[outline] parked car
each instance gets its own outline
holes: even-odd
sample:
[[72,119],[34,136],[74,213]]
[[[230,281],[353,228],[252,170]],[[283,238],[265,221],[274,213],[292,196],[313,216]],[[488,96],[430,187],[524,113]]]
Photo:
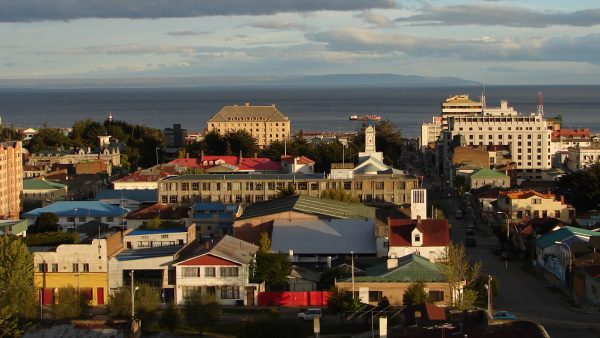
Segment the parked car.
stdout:
[[498,320],[516,320],[517,318],[518,317],[514,314],[508,311],[498,311],[493,314],[493,319]]
[[316,317],[321,318],[322,316],[322,310],[319,308],[310,308],[297,314],[297,318],[300,319],[307,321],[314,320],[312,319]]
[[455,214],[455,218],[459,219],[462,218],[463,218],[464,212],[462,209],[457,209]]
[[476,240],[474,237],[466,237],[465,241],[465,245],[471,247],[475,247],[477,245]]
[[509,252],[505,251],[503,251],[500,256],[502,260],[510,260],[511,258],[511,256]]

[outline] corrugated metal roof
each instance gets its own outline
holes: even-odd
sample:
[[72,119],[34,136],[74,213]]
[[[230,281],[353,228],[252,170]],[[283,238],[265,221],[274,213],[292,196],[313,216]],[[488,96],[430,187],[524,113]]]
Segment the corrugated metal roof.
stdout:
[[187,232],[187,228],[185,227],[178,227],[174,228],[153,229],[143,230],[135,230],[127,234],[126,237],[129,236],[149,235],[158,234],[179,233],[183,232]]
[[128,199],[141,202],[156,202],[158,194],[158,189],[131,189],[123,190],[105,189],[98,192],[95,198],[97,201],[105,199]]
[[542,236],[536,240],[536,245],[541,248],[545,248],[555,244],[556,241],[564,241],[570,237],[578,235],[579,236],[589,237],[590,236],[600,236],[600,232],[597,232],[584,229],[567,226],[560,229]]
[[168,256],[173,256],[180,250],[185,247],[182,245],[177,245],[175,246],[167,246],[147,248],[139,249],[125,250],[115,257],[118,261],[122,261],[153,258]]
[[472,174],[470,178],[508,178],[508,176],[502,173],[495,170],[489,169],[480,169]]
[[[437,282],[446,280],[444,276],[440,271],[436,264],[429,261],[428,259],[416,254],[410,254],[397,259],[399,266],[389,269],[387,267],[387,262],[368,268],[365,276],[361,276],[355,277],[355,282],[380,282],[384,283],[399,282],[404,282],[411,283],[420,281],[427,282]],[[350,281],[349,278],[344,281]]]
[[316,254],[349,254],[351,250],[356,254],[376,254],[375,223],[375,219],[334,219],[332,220],[312,220],[308,221],[282,220],[275,220],[272,233],[272,250],[278,252],[288,253],[289,250],[293,250],[295,254],[307,255]]
[[228,235],[225,235],[212,245],[209,243],[209,248],[207,248],[203,245],[198,245],[193,250],[188,253],[183,254],[179,261],[180,262],[209,253],[225,259],[245,264],[249,264],[255,254],[258,250],[258,246]]
[[304,195],[294,195],[263,202],[255,203],[247,207],[240,218],[240,220],[283,212],[294,211],[308,214],[312,214],[344,219],[348,218],[352,219],[361,218],[374,218],[376,209],[360,204],[350,203]]
[[166,178],[165,181],[169,180],[170,181],[176,180],[177,181],[183,180],[188,181],[199,180],[197,181],[206,180],[214,180],[212,181],[224,180],[288,180],[286,181],[297,179],[299,180],[304,179],[324,179],[326,178],[324,174],[222,174],[189,174]]

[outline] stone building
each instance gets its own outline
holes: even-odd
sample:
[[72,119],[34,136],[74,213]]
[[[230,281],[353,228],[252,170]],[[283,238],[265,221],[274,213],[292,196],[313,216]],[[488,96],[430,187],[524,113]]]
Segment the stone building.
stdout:
[[207,132],[215,131],[222,135],[229,131],[245,130],[256,139],[258,145],[262,148],[275,141],[283,141],[289,139],[291,131],[291,123],[287,117],[277,109],[275,105],[267,106],[253,106],[248,103],[242,106],[234,105],[224,107],[211,118],[207,121]]

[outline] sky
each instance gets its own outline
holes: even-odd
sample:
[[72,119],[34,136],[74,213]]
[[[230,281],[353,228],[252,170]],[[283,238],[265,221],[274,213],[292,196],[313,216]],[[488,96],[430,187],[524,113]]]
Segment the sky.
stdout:
[[346,74],[390,74],[432,76],[452,76],[488,84],[600,84],[600,1],[593,0],[263,0],[0,0],[0,79],[109,78],[140,78],[202,76],[260,76]]

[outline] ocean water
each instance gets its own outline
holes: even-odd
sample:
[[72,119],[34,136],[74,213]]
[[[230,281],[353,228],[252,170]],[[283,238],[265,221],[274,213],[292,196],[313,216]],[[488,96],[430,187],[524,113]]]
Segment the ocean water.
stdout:
[[[0,116],[4,125],[13,125],[19,127],[39,127],[45,124],[54,127],[70,127],[75,120],[89,118],[102,122],[111,111],[114,119],[161,128],[169,127],[176,122],[189,130],[200,131],[206,128],[206,121],[222,107],[226,105],[250,103],[254,105],[267,105],[274,104],[291,119],[293,131],[352,131],[360,127],[360,123],[347,120],[350,115],[376,114],[395,123],[404,136],[414,137],[419,135],[421,122],[430,122],[432,116],[439,113],[441,100],[455,94],[467,93],[478,100],[483,89],[474,87],[460,88],[443,88],[249,88],[207,89],[203,88],[113,89],[50,90],[32,89],[0,89]],[[544,96],[545,116],[563,115],[564,127],[585,127],[600,133],[600,86],[492,86],[486,88],[486,101],[488,106],[498,106],[503,98],[520,113],[527,114],[536,111],[537,93],[541,91]]]

